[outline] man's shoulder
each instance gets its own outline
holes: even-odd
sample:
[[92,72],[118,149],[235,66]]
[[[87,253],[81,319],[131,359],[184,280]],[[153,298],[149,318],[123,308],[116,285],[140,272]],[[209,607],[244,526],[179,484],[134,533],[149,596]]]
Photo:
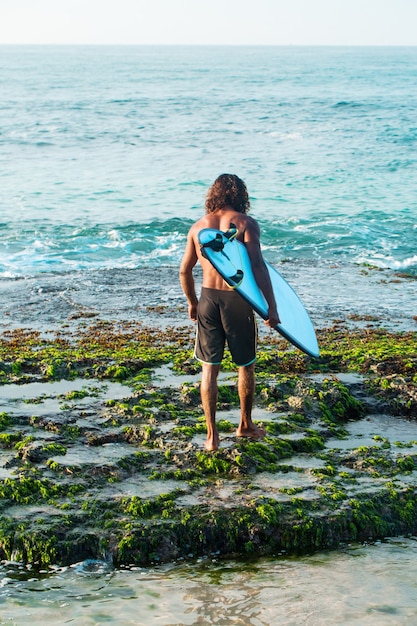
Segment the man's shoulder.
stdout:
[[205,218],[200,218],[200,219],[193,223],[190,228],[188,233],[189,237],[193,238],[195,241],[197,238],[197,236],[200,230],[207,226],[206,225],[204,219]]
[[259,225],[258,224],[256,220],[256,219],[249,215],[245,214],[242,215],[242,216],[245,221],[246,221],[248,225],[255,226]]
[[257,221],[251,216],[244,214],[242,214],[238,221],[241,225],[245,227],[245,230],[252,230],[256,232],[259,230],[259,226]]
[[201,217],[197,220],[191,225],[190,230],[201,228],[201,223],[202,223],[204,219],[204,215],[203,217]]

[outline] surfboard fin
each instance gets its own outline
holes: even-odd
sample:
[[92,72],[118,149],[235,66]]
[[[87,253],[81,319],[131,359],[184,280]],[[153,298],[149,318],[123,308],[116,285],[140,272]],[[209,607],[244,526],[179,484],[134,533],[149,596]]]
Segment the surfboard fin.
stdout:
[[[237,287],[240,285],[243,280],[244,276],[244,272],[240,269],[236,270],[236,274],[230,277],[228,277],[227,282],[228,282],[230,286]],[[230,283],[234,283],[231,286]]]
[[229,240],[233,240],[237,235],[238,234],[238,230],[235,224],[231,223],[230,224],[229,229],[223,233],[225,237]]
[[204,248],[209,248],[213,250],[214,251],[219,252],[223,250],[224,246],[223,238],[221,233],[217,233],[215,238],[201,245],[202,252]]

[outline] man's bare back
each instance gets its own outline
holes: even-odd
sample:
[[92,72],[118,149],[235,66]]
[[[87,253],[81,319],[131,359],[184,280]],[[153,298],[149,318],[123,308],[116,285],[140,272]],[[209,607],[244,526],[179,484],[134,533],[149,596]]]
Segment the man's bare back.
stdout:
[[256,230],[257,224],[252,218],[228,208],[225,208],[206,215],[194,224],[190,232],[199,261],[203,269],[203,281],[202,286],[204,287],[222,290],[229,290],[230,288],[211,264],[202,256],[197,237],[199,231],[204,228],[211,228],[223,231],[227,231],[233,223],[237,228],[237,239],[245,243],[252,237],[256,236]]

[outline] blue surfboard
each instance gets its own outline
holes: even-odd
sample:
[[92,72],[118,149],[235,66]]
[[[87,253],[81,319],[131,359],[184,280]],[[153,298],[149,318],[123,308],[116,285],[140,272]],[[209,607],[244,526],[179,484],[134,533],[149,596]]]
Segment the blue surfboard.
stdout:
[[[256,282],[245,245],[235,238],[237,231],[231,224],[231,229],[225,232],[209,228],[203,229],[197,234],[203,256],[208,260],[219,273],[228,285],[240,294],[264,320],[268,319],[268,308],[267,303]],[[310,318],[303,304],[293,289],[274,267],[265,261],[270,277],[281,322],[277,325],[276,329],[281,335],[307,354],[314,357],[319,357],[320,353],[315,331]]]

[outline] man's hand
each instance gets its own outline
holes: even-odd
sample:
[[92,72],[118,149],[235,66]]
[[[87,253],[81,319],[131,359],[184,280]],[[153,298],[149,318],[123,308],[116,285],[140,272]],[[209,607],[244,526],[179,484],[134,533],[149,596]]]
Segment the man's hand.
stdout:
[[189,304],[188,307],[189,318],[193,321],[196,322],[197,320],[197,304]]
[[268,310],[268,319],[264,321],[266,325],[273,329],[277,328],[276,327],[280,322],[280,318],[277,310],[276,307],[269,307]]

